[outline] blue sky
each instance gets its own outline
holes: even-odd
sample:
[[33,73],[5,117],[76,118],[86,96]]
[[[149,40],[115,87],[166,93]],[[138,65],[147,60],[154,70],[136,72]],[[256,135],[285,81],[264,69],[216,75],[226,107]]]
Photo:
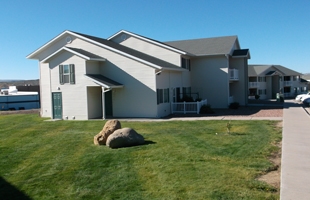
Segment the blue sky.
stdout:
[[65,30],[70,30],[103,38],[107,38],[122,29],[130,31],[162,42],[176,40],[234,35],[238,36],[241,48],[250,48],[251,58],[248,64],[279,64],[302,73],[310,73],[310,0],[304,0],[245,0],[193,0],[189,1],[185,0],[82,0],[12,0],[0,2],[0,79],[39,79],[38,61],[25,59],[28,55]]

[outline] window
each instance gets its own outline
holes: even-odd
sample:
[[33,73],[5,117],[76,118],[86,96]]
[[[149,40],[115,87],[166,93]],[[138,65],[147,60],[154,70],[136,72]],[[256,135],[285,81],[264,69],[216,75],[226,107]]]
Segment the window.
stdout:
[[258,77],[258,82],[266,82],[266,77]]
[[298,81],[299,80],[299,76],[293,76],[293,81]]
[[289,76],[284,76],[284,81],[290,81],[291,79],[291,77]]
[[59,78],[60,84],[64,84],[66,83],[71,84],[75,84],[75,69],[73,64],[68,64],[70,65],[59,65]]
[[164,90],[164,103],[169,103],[169,88],[165,89]]
[[291,91],[291,87],[284,87],[284,93],[290,93]]
[[182,56],[181,61],[181,67],[185,69],[188,69],[190,72],[190,59],[184,58]]
[[169,88],[165,89],[157,89],[157,104],[165,103],[169,103]]

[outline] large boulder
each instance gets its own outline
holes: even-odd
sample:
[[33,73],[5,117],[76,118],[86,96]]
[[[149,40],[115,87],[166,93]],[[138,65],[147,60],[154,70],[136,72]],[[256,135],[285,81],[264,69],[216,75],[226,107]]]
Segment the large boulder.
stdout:
[[105,124],[102,130],[95,136],[94,137],[94,144],[97,145],[105,145],[106,143],[107,138],[116,130],[121,128],[121,123],[117,120],[108,120]]
[[134,129],[130,128],[123,128],[115,131],[109,136],[105,144],[111,148],[117,148],[133,146],[144,144],[144,140],[143,136],[137,133]]

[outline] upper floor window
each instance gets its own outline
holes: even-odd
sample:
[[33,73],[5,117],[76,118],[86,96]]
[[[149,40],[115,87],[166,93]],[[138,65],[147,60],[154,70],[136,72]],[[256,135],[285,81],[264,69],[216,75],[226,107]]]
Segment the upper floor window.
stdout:
[[266,77],[258,77],[258,82],[266,82]]
[[64,84],[67,83],[71,84],[75,84],[75,68],[73,64],[70,64],[66,65],[59,65],[59,78],[60,84]]
[[181,61],[181,67],[185,69],[188,69],[190,72],[190,66],[191,68],[190,63],[190,59],[184,58],[182,56]]
[[291,81],[291,77],[289,76],[284,76],[284,81]]
[[293,81],[299,81],[299,76],[293,76]]

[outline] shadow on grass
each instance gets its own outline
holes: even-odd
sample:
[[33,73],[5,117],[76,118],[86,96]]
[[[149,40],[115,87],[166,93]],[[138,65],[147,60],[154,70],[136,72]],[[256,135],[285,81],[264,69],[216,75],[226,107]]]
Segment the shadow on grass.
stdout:
[[146,145],[155,144],[157,143],[149,140],[145,140],[145,143],[141,145]]
[[29,197],[21,191],[16,188],[16,187],[12,185],[4,179],[5,178],[0,177],[0,199],[3,200],[16,200],[14,199],[23,200],[30,200],[31,198]]
[[151,145],[151,144],[155,144],[157,143],[149,140],[145,140],[143,144],[141,144],[126,146],[127,145],[120,147],[115,147],[111,148],[113,149],[128,148],[140,146]]

